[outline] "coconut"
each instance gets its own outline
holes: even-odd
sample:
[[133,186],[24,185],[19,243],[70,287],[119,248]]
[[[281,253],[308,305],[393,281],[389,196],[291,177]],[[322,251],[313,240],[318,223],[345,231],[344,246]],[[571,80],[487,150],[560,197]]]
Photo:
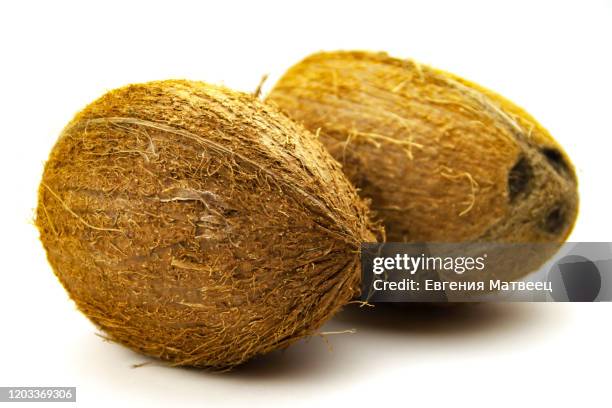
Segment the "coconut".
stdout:
[[[388,240],[414,242],[563,242],[570,232],[577,214],[578,200],[576,175],[568,156],[544,128],[522,109],[497,94],[456,76],[412,61],[393,58],[384,53],[356,52],[322,52],[310,56],[288,70],[268,95],[267,101],[276,105],[289,116],[317,134],[334,157],[342,163],[345,172],[363,196],[371,200],[372,211],[384,222]],[[513,276],[524,274],[525,269],[517,268]]]
[[141,353],[181,365],[221,368],[234,366],[256,356],[288,345],[313,333],[359,290],[359,242],[372,240],[365,206],[337,164],[313,136],[274,109],[245,94],[199,82],[172,80],[132,85],[109,92],[85,108],[64,129],[50,155],[40,184],[36,223],[52,269],[80,310],[113,340]]

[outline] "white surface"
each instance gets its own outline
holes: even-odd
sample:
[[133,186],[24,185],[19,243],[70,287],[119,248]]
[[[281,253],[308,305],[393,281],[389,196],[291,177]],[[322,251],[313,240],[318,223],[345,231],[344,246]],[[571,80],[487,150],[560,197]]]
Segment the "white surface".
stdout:
[[81,2],[2,2],[0,6],[0,109],[2,116],[0,157],[2,282],[0,286],[1,337],[0,386],[78,386],[78,406],[255,406],[344,406],[370,404],[377,406],[463,406],[610,405],[610,304],[549,304],[489,305],[452,311],[423,312],[410,309],[348,310],[333,320],[324,330],[358,329],[356,334],[329,336],[333,353],[319,337],[225,375],[150,365],[133,370],[130,365],[148,360],[94,336],[95,328],[74,308],[49,268],[31,222],[42,165],[60,130],[80,108],[107,90],[127,83],[175,77],[218,82],[247,91],[254,90],[263,73],[272,73],[267,90],[283,70],[308,54],[321,49],[380,49],[449,70],[497,91],[520,104],[540,120],[565,147],[576,164],[581,185],[581,213],[572,241],[610,241],[610,170],[612,87],[612,4],[598,1],[562,2],[391,2],[378,0],[369,2],[200,2],[134,3],[106,1],[94,5]]

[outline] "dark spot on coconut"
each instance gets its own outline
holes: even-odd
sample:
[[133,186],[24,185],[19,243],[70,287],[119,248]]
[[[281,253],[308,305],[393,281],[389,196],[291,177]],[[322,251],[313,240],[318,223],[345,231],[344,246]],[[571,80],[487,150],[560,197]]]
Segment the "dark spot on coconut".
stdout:
[[236,216],[239,213],[238,210],[234,209],[224,209],[223,211],[223,215],[228,218]]
[[[353,174],[351,174],[354,185],[362,195],[364,197],[377,197],[384,193],[380,187],[375,181],[376,179],[375,177],[373,178],[368,174],[364,172],[356,172]],[[349,167],[354,168],[361,168],[365,165],[353,157],[348,157],[348,159],[351,162]]]
[[528,160],[525,156],[520,156],[516,163],[511,169],[508,175],[508,194],[511,202],[515,201],[518,196],[528,191],[530,182],[533,177],[533,172],[532,167]]
[[547,148],[549,147],[541,149],[541,151],[544,156],[551,165],[558,173],[567,175],[571,173],[569,166],[560,151],[554,148]]
[[543,224],[543,229],[547,232],[552,234],[556,234],[561,231],[566,222],[566,218],[564,209],[561,205],[557,205],[547,214]]

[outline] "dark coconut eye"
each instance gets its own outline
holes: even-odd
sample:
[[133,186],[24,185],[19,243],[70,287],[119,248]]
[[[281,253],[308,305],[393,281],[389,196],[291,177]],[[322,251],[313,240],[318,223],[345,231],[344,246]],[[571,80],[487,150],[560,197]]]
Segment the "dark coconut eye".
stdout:
[[559,205],[555,207],[547,214],[543,224],[543,229],[547,232],[554,234],[560,232],[565,224],[565,212],[562,206]]
[[544,148],[540,150],[544,156],[551,165],[558,173],[567,175],[571,173],[568,165],[560,151],[554,148]]
[[508,192],[510,201],[513,202],[521,194],[528,191],[530,182],[533,176],[532,168],[527,158],[523,156],[521,156],[512,168],[508,174]]

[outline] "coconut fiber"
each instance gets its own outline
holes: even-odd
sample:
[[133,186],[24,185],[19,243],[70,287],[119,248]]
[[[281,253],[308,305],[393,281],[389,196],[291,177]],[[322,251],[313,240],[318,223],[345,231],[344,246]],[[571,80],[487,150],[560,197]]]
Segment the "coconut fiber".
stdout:
[[501,96],[451,74],[410,61],[392,58],[383,53],[357,52],[322,52],[310,56],[288,70],[266,99],[315,133],[339,162],[362,196],[372,200],[372,210],[384,222],[388,241],[432,242],[498,241],[503,242],[560,242],[566,239],[575,221],[578,203],[577,184],[574,169],[567,155],[544,128],[523,110]]
[[360,241],[372,241],[365,207],[335,161],[310,133],[251,96],[199,82],[175,80],[132,85],[109,92],[81,111],[63,131],[49,157],[40,186],[36,223],[51,266],[77,306],[111,339],[136,351],[181,365],[221,368],[235,366],[254,356],[282,347],[314,332],[358,291],[359,270],[358,251]]

